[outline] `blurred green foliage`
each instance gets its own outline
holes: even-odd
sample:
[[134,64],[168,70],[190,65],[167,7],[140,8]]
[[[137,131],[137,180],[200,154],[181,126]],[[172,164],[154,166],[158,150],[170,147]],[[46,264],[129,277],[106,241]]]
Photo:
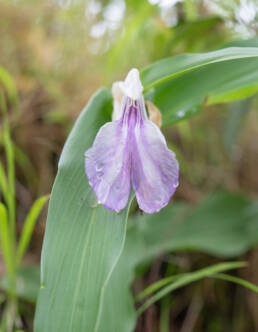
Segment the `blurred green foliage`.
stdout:
[[[6,136],[3,114],[0,114],[0,170],[1,202],[4,197],[8,207],[16,217],[15,237],[21,236],[26,214],[36,197],[50,192],[57,169],[57,162],[66,137],[74,120],[95,90],[102,85],[110,86],[114,80],[122,79],[130,67],[144,68],[161,58],[185,53],[214,51],[224,46],[257,46],[257,0],[188,0],[182,1],[148,0],[46,0],[0,0],[0,86],[5,98],[10,134]],[[250,263],[245,272],[237,271],[237,275],[258,284],[257,263],[257,208],[258,182],[257,173],[258,155],[257,96],[250,97],[243,89],[242,94],[249,99],[222,105],[217,105],[222,95],[213,96],[212,104],[199,102],[198,108],[191,108],[191,115],[200,111],[194,118],[163,129],[169,143],[177,153],[181,168],[181,182],[176,198],[184,203],[177,202],[167,210],[153,217],[137,216],[137,220],[129,223],[128,235],[125,249],[113,277],[108,294],[116,304],[102,313],[104,317],[117,307],[128,320],[124,320],[131,329],[134,323],[133,301],[129,292],[129,285],[134,279],[133,290],[135,294],[162,277],[192,271],[217,262],[220,257],[231,257],[243,259]],[[163,299],[161,304],[147,311],[138,321],[136,332],[152,331],[215,332],[258,332],[257,308],[258,304],[257,296],[225,283],[219,283],[220,289],[206,280]],[[29,248],[24,260],[30,265],[17,270],[17,296],[21,298],[16,322],[18,330],[31,331],[35,298],[38,290],[39,274],[38,267],[30,264],[39,262],[40,252],[45,220],[44,215],[36,227],[34,235],[30,238],[35,219],[27,224],[32,226],[24,247]],[[0,256],[0,275],[4,292],[0,293],[0,316],[1,322],[7,309],[14,310],[6,305],[6,298],[9,288],[2,261]],[[177,100],[187,103],[184,99],[184,88],[194,92],[199,82],[189,80],[188,86],[183,84],[172,106],[177,109]],[[5,176],[13,167],[10,163],[14,150],[15,178]],[[5,145],[6,138],[13,147],[8,161]],[[240,99],[239,90],[236,95],[222,96],[225,100]],[[222,77],[217,77],[218,92],[225,82]],[[159,97],[150,90],[148,97],[158,101]],[[7,186],[9,182],[16,188],[7,193]],[[108,320],[102,320],[101,326],[108,327]],[[10,246],[8,236],[1,242]],[[216,65],[210,75],[216,76]],[[179,218],[173,218],[174,213],[183,215]],[[211,194],[221,188],[223,193]],[[119,305],[124,298],[126,307]]]

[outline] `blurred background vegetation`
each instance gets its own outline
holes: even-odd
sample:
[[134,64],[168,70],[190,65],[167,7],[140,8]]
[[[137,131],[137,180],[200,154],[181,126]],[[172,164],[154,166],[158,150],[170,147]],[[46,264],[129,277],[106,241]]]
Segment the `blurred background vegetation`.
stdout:
[[[258,46],[258,3],[254,0],[101,0],[0,0],[0,89],[5,93],[12,139],[15,146],[17,219],[17,234],[19,235],[25,216],[34,200],[41,195],[50,193],[57,169],[58,160],[65,140],[73,123],[93,92],[103,85],[110,86],[114,80],[123,79],[127,71],[132,67],[142,68],[158,59],[187,52],[205,52],[217,49],[225,45],[240,45],[247,40],[250,45]],[[172,127],[163,128],[169,144],[176,152],[181,165],[181,181],[175,200],[182,200],[191,205],[196,205],[209,194],[219,189],[237,193],[255,201],[258,196],[258,178],[257,174],[258,156],[257,95],[244,100],[222,105],[205,106],[197,116]],[[136,331],[213,332],[258,332],[258,296],[235,285],[221,282],[215,288],[208,279],[197,285],[189,286],[164,299],[162,303],[147,310],[139,319]],[[200,252],[190,253],[181,252],[163,256],[139,269],[133,288],[136,292],[165,275],[170,261],[176,262],[178,269],[191,270],[219,261],[215,257]],[[38,269],[22,275],[20,282],[26,284],[21,292],[19,324],[24,331],[32,331],[35,297],[38,285]],[[27,263],[39,264],[46,217],[46,208],[37,224],[25,259]],[[258,285],[258,252],[255,248],[258,238],[257,232],[256,238],[239,258],[249,261],[249,267],[238,275]],[[0,318],[4,311],[5,295],[4,290],[0,294]],[[5,161],[2,135],[0,133],[0,147],[1,160]],[[5,268],[0,255],[0,278],[4,276]],[[3,121],[0,117],[0,132],[3,133]]]

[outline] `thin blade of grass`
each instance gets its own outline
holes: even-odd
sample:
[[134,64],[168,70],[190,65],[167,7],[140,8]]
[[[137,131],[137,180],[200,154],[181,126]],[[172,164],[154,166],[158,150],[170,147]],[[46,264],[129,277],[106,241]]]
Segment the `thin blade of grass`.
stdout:
[[0,105],[3,115],[3,142],[5,150],[7,162],[7,174],[8,186],[8,190],[6,191],[8,196],[7,200],[9,217],[9,221],[11,228],[13,238],[15,243],[15,235],[16,237],[15,230],[15,170],[14,151],[13,144],[11,138],[10,129],[7,112],[7,108],[4,94],[1,91],[0,96]]
[[14,151],[16,164],[19,166],[25,177],[27,181],[28,185],[29,185],[34,189],[38,188],[37,187],[38,175],[37,177],[36,171],[30,159],[24,151],[17,145],[16,145],[14,141]]
[[11,291],[12,285],[13,287],[12,282],[14,281],[15,273],[14,267],[13,256],[12,248],[10,238],[10,232],[8,226],[8,219],[6,207],[0,202],[0,236],[2,251],[7,270],[8,278],[10,281],[11,285],[9,285]]
[[222,273],[218,273],[211,276],[213,278],[219,279],[227,281],[234,283],[235,283],[244,287],[257,293],[258,293],[258,286],[252,283],[241,278],[237,277]]
[[0,160],[0,191],[2,191],[3,196],[6,202],[8,201],[7,183],[7,180],[4,169],[2,162]]
[[25,220],[17,250],[17,266],[18,266],[26,251],[30,242],[31,237],[35,226],[36,221],[42,209],[49,197],[49,195],[45,195],[37,199],[32,206]]
[[[135,301],[137,302],[142,301],[142,300],[158,290],[169,284],[173,281],[177,280],[178,278],[187,275],[185,274],[178,274],[161,279],[147,287],[135,297]],[[226,274],[221,273],[210,276],[210,278],[214,278],[232,282],[238,284],[251,290],[258,293],[258,286],[243,279],[238,277],[233,276]]]
[[181,277],[186,274],[179,274],[171,276],[159,280],[156,282],[155,282],[146,288],[138,294],[137,295],[135,298],[135,302],[137,302],[141,301],[153,293],[167,285]]
[[137,316],[141,315],[147,308],[171,292],[190,283],[197,281],[206,277],[209,277],[217,273],[229,270],[235,269],[246,266],[246,262],[227,262],[225,263],[221,263],[193,272],[188,273],[178,279],[162,289],[145,302],[137,311]]

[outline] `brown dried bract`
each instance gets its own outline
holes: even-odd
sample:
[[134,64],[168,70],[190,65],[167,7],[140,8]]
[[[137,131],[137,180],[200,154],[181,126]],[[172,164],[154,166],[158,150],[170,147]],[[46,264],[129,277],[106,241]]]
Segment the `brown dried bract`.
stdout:
[[160,111],[152,102],[148,101],[146,101],[147,109],[148,107],[149,116],[149,120],[156,124],[160,129],[162,125],[162,115]]

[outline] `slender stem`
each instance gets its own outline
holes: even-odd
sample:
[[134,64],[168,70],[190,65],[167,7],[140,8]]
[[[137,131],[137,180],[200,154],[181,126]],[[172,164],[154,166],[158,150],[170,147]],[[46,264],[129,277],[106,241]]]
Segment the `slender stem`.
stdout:
[[16,316],[17,308],[17,298],[15,297],[9,297],[7,305],[6,318],[6,332],[13,332],[14,330]]

